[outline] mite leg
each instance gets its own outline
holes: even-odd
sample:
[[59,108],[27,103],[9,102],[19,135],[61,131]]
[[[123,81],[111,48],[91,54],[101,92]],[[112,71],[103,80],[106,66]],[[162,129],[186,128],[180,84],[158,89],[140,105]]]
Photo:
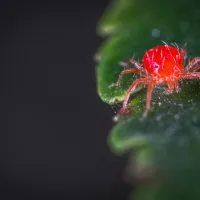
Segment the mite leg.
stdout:
[[190,73],[193,72],[195,72],[199,70],[200,68],[200,64],[195,66],[191,69]]
[[125,62],[121,61],[120,60],[119,65],[125,68],[129,67],[130,66],[128,62]]
[[119,64],[123,67],[128,67],[130,62],[132,64],[136,67],[136,70],[137,68],[140,72],[140,76],[145,77],[147,76],[147,72],[146,71],[143,67],[143,65],[136,61],[132,59],[131,59],[127,62],[120,62]]
[[117,82],[116,83],[112,83],[109,87],[109,88],[115,86],[119,86],[124,75],[127,74],[131,73],[140,74],[140,71],[137,69],[131,68],[129,69],[123,70],[120,75]]
[[190,60],[189,64],[185,67],[184,72],[185,73],[187,73],[196,71],[200,69],[200,64],[199,66],[200,62],[200,57],[198,57],[194,58],[191,62]]
[[200,77],[200,72],[194,72],[192,73],[186,74],[182,76],[182,79],[199,79]]
[[179,85],[177,80],[174,84],[174,86],[177,92],[179,91]]
[[142,72],[146,75],[147,73],[145,69],[144,70],[143,65],[136,61],[132,59],[130,59],[129,62],[135,66],[138,70]]
[[168,84],[168,89],[165,91],[168,93],[172,93],[174,90],[174,83],[168,83],[167,86]]
[[128,101],[130,96],[132,92],[136,89],[137,85],[142,84],[148,84],[149,80],[148,78],[143,78],[135,80],[129,88],[125,96],[124,101],[122,107],[119,112],[118,115],[120,115],[124,113],[125,113]]
[[172,93],[174,91],[174,87],[177,92],[179,91],[179,85],[177,80],[176,82],[172,83],[168,83],[167,86],[168,84],[168,89],[165,91],[168,93]]
[[183,66],[185,66],[187,55],[187,50],[185,48],[181,48],[180,51],[183,58]]
[[145,113],[144,111],[143,117],[146,117],[150,108],[151,104],[151,99],[154,85],[156,84],[152,81],[152,83],[151,81],[148,87],[147,92],[146,106]]

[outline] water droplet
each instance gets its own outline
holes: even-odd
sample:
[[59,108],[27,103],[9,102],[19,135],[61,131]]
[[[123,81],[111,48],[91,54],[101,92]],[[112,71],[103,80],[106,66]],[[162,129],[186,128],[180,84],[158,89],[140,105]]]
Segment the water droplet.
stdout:
[[157,117],[156,115],[156,120],[159,121],[160,121],[162,117],[163,116],[159,115]]
[[158,29],[152,29],[152,37],[159,37],[160,35],[160,30]]
[[180,117],[178,114],[175,114],[174,117],[177,121]]

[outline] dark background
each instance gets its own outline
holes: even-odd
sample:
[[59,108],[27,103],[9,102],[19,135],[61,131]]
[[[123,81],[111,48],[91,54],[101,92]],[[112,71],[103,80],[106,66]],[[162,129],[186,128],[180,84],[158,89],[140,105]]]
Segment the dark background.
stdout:
[[96,35],[96,24],[106,8],[108,1],[94,1],[90,0],[64,1],[17,1],[11,0],[0,3],[0,21],[1,25],[0,34],[0,133],[0,199],[58,199],[78,199],[97,200],[126,199],[130,192],[122,177],[124,167],[126,163],[126,157],[115,156],[110,150],[107,144],[107,135],[112,126],[112,109],[101,101],[96,92],[95,63],[92,58],[103,40]]

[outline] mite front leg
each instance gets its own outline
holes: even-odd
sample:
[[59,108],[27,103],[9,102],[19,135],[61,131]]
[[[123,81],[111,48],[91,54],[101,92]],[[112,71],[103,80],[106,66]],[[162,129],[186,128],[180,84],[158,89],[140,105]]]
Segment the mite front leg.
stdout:
[[197,57],[195,58],[190,62],[189,63],[185,68],[184,71],[184,73],[194,72],[199,70],[200,68],[200,57]]
[[115,86],[119,86],[121,82],[121,80],[122,80],[124,75],[127,74],[131,73],[140,74],[140,71],[138,69],[130,68],[132,69],[127,69],[122,71],[119,77],[117,82],[116,83],[112,83],[109,87],[109,88]]
[[129,62],[134,65],[137,69],[146,75],[146,71],[143,67],[143,65],[133,59],[130,59]]
[[147,76],[147,72],[146,71],[143,67],[143,65],[136,61],[132,59],[131,59],[127,62],[123,62],[123,61],[119,63],[121,66],[126,67],[131,66],[128,64],[131,64],[135,66],[137,70],[138,69],[140,72],[140,76],[142,77],[146,77]]
[[120,115],[126,113],[126,109],[129,98],[132,92],[136,89],[137,85],[142,84],[148,84],[149,80],[148,78],[143,78],[135,80],[129,88],[125,96],[124,101],[122,107],[119,112],[118,115]]

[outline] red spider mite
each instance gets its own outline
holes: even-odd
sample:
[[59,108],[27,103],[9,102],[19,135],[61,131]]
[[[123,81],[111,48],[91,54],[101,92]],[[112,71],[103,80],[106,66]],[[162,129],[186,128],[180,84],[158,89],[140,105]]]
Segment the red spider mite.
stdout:
[[178,81],[182,79],[191,79],[200,78],[200,72],[195,72],[200,69],[200,57],[194,58],[189,64],[185,66],[186,58],[187,54],[186,50],[182,48],[180,50],[177,45],[177,47],[168,45],[165,42],[165,45],[158,46],[151,49],[146,52],[143,57],[142,61],[143,65],[132,59],[131,59],[126,63],[121,61],[121,65],[126,66],[129,64],[135,65],[135,68],[126,69],[122,71],[117,82],[110,85],[109,87],[119,86],[122,79],[125,74],[134,73],[140,75],[140,78],[137,79],[131,84],[126,93],[123,104],[117,116],[127,113],[127,104],[130,96],[138,85],[144,84],[142,85],[148,84],[146,102],[146,108],[143,115],[144,117],[147,116],[149,110],[151,105],[151,98],[154,86],[160,84],[167,84],[168,88],[166,91],[168,93],[173,93],[174,89],[178,92],[179,88]]

